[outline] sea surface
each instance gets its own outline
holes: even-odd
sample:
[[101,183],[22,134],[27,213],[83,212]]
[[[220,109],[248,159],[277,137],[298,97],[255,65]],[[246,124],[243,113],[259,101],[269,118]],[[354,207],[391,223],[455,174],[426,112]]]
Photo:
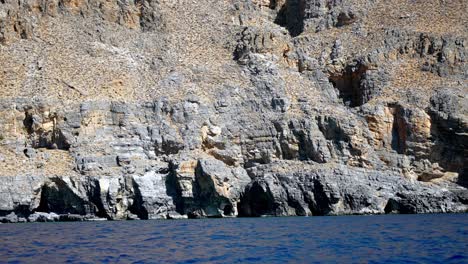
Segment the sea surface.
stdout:
[[139,221],[6,224],[0,224],[0,263],[468,263],[468,214],[455,214],[453,215],[400,215],[321,217],[247,218],[188,220]]

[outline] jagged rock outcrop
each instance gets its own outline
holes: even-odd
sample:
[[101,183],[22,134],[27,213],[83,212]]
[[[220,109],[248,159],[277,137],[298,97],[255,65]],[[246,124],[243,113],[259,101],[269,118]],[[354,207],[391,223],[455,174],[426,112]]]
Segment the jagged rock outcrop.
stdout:
[[191,1],[158,1],[4,0],[0,5],[0,222],[47,221],[76,221],[110,219],[160,219],[212,217],[457,212],[466,212],[468,207],[467,146],[467,92],[466,3],[462,1],[410,3],[403,1],[242,0],[212,1],[202,4]]
[[342,166],[322,166],[315,164],[308,164],[293,162],[280,162],[269,166],[260,166],[250,171],[254,178],[247,188],[240,205],[241,215],[250,216],[270,215],[277,216],[296,215],[300,216],[311,215],[373,214],[396,213],[420,213],[465,212],[468,206],[462,205],[465,198],[465,190],[461,186],[451,190],[430,187],[418,182],[410,182],[391,171],[380,171]]

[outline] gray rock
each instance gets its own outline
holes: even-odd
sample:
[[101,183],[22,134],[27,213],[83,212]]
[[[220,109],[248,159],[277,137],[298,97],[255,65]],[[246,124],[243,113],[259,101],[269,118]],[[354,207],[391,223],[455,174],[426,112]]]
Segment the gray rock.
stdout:
[[60,216],[54,213],[35,212],[28,217],[28,222],[55,222],[60,220]]
[[75,222],[84,221],[85,219],[85,217],[81,215],[73,214],[63,214],[59,215],[59,221],[70,222]]
[[[19,219],[17,215],[13,212],[11,212],[11,213],[7,215],[4,217],[0,217],[0,222],[5,223],[15,223],[19,222]],[[22,217],[21,220],[23,219]]]
[[223,162],[213,159],[211,160],[200,160],[196,169],[196,197],[199,202],[200,203],[205,215],[213,217],[218,216],[237,216],[237,204],[243,191],[245,186],[250,182],[250,178],[244,169],[238,167],[232,168],[228,167]]
[[[238,0],[201,4],[196,1],[122,1],[118,0],[30,1],[0,0],[0,215],[3,222],[159,219],[277,215],[314,215],[456,212],[466,211],[468,178],[466,78],[468,74],[466,59],[465,9],[459,0],[446,5],[442,13],[429,2],[401,6],[398,1],[278,0]],[[426,23],[438,20],[438,28]]]
[[[255,176],[253,181],[248,185],[240,207],[240,215],[247,216],[271,215],[278,216],[365,214],[381,214],[393,212],[406,213],[428,213],[465,212],[468,207],[462,197],[448,190],[442,190],[438,187],[409,181],[390,171],[377,171],[339,166],[329,167],[314,165],[306,165],[288,162],[288,163],[281,162],[272,166],[263,166],[249,172]],[[451,185],[452,189],[460,189],[455,185]],[[462,187],[462,193],[467,192]]]

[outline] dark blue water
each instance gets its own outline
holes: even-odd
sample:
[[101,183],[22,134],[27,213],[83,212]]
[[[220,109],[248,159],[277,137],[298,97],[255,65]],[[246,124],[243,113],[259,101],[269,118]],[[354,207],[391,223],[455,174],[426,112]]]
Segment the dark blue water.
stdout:
[[231,263],[235,262],[280,263],[286,262],[297,263],[468,263],[468,214],[458,215],[407,215],[273,218],[210,219],[202,220],[99,222],[7,224],[0,225],[0,263],[182,263]]

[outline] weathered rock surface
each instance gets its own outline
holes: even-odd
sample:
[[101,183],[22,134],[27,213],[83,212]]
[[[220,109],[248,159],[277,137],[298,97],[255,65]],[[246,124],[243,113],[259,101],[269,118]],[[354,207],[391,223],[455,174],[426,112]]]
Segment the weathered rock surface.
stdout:
[[248,187],[240,205],[242,215],[248,216],[271,215],[277,216],[290,215],[296,215],[300,216],[311,215],[373,214],[396,213],[427,213],[464,212],[468,209],[465,203],[466,189],[455,185],[441,186],[428,186],[418,182],[413,182],[401,178],[401,175],[391,171],[380,171],[342,166],[343,165],[328,166],[290,162],[281,162],[268,166],[260,166],[250,171],[255,177]]
[[158,1],[0,0],[0,222],[53,221],[78,221],[108,219],[165,219],[209,217],[456,212],[466,212],[468,208],[467,138],[468,132],[466,3],[462,1],[430,1],[420,2],[397,1],[249,0],[209,1],[202,4],[191,1]]

